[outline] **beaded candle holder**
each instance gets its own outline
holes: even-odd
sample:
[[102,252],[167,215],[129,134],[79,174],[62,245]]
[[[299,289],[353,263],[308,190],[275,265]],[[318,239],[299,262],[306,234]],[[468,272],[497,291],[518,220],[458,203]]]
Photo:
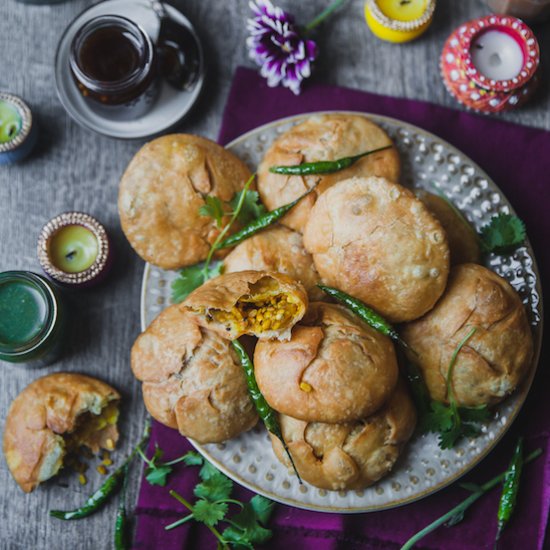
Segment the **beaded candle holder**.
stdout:
[[40,264],[45,273],[53,280],[63,285],[75,287],[89,287],[102,281],[105,277],[112,264],[112,247],[105,228],[98,220],[87,214],[80,212],[68,212],[59,215],[48,222],[43,228],[39,237],[37,251]]
[[1,92],[0,95],[0,165],[15,163],[24,159],[31,151],[36,143],[37,137],[37,129],[29,106],[19,97],[15,95]]
[[373,34],[383,40],[394,43],[401,43],[411,41],[423,34],[431,24],[436,5],[436,0],[366,0],[364,8],[366,22]]
[[442,78],[448,90],[460,103],[473,110],[485,113],[496,113],[518,107],[527,101],[536,89],[539,80],[537,72],[540,61],[540,53],[538,43],[531,29],[520,20],[510,16],[491,15],[463,24],[450,35],[444,46],[440,63]]

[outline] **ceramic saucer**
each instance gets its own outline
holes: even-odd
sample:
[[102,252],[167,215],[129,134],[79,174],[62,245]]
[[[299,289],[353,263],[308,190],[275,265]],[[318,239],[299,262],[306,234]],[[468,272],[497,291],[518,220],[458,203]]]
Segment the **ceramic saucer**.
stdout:
[[141,26],[155,43],[159,30],[159,20],[148,0],[105,0],[86,9],[68,26],[59,43],[55,61],[55,76],[58,95],[62,104],[70,116],[80,125],[103,135],[123,139],[141,139],[151,137],[167,130],[179,123],[190,110],[198,98],[204,82],[204,58],[202,48],[194,28],[187,18],[179,11],[169,4],[164,4],[169,16],[179,23],[188,27],[197,40],[200,57],[200,67],[199,76],[193,89],[189,91],[178,91],[165,82],[161,80],[159,93],[155,103],[149,111],[139,118],[124,121],[114,120],[104,117],[94,111],[80,94],[72,78],[69,68],[69,58],[71,42],[77,31],[89,20],[100,15],[118,15],[126,17]]

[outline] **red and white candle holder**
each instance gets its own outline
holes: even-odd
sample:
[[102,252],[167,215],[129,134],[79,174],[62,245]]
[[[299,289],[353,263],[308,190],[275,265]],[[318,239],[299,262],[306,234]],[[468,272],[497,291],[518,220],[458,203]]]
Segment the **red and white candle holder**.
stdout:
[[540,61],[539,45],[531,29],[519,19],[509,16],[490,15],[463,24],[450,35],[444,46],[440,62],[442,78],[448,90],[457,100],[468,108],[484,113],[496,113],[516,108],[526,102],[532,95],[538,84],[539,78],[537,72]]

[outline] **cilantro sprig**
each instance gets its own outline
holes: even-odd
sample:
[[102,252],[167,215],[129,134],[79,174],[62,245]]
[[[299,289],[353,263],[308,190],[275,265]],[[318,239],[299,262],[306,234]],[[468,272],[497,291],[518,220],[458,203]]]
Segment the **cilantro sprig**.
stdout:
[[492,217],[489,223],[482,227],[480,233],[477,233],[470,223],[461,212],[442,191],[439,186],[432,182],[432,186],[437,195],[445,201],[461,221],[466,226],[475,234],[479,245],[482,251],[486,253],[492,252],[502,254],[508,253],[523,243],[526,238],[526,231],[524,222],[518,217],[514,215],[503,213],[498,214]]
[[526,236],[525,226],[522,220],[513,215],[501,213],[493,217],[490,222],[481,229],[480,238],[481,247],[486,252],[505,253],[518,246],[525,240]]
[[152,485],[166,486],[167,481],[167,477],[173,470],[174,465],[185,460],[185,455],[168,462],[161,462],[160,460],[165,452],[156,443],[154,455],[149,460],[142,450],[138,448],[137,452],[147,465],[145,472],[146,480]]
[[[165,530],[170,530],[192,520],[202,523],[211,531],[218,541],[218,548],[226,550],[232,548],[245,548],[253,550],[255,544],[266,542],[272,535],[272,531],[266,527],[273,510],[274,503],[260,495],[256,495],[248,502],[244,503],[231,498],[234,483],[205,460],[198,453],[190,451],[180,459],[187,465],[201,466],[199,473],[201,481],[194,489],[194,494],[197,499],[193,504],[175,491],[171,490],[170,495],[183,505],[190,512],[180,519],[166,526]],[[234,515],[228,516],[230,505],[237,505],[241,510]],[[222,522],[228,525],[222,532],[218,526]]]
[[[245,225],[265,213],[265,208],[259,202],[259,197],[258,193],[249,189],[254,179],[254,173],[246,183],[241,191],[236,194],[227,204],[232,210],[227,214],[224,204],[219,198],[212,196],[207,196],[204,203],[199,210],[199,215],[213,218],[218,228],[222,229],[210,249],[205,261],[180,270],[179,275],[172,283],[172,303],[180,303],[194,290],[210,279],[223,273],[223,262],[212,263],[212,259],[231,227],[237,222]],[[223,219],[227,215],[231,215],[230,221],[222,228]]]
[[443,449],[453,448],[459,439],[463,437],[471,437],[479,435],[481,431],[480,425],[491,418],[491,413],[486,405],[478,407],[460,407],[457,403],[452,383],[452,376],[459,353],[475,333],[477,329],[473,327],[457,346],[452,354],[446,377],[446,387],[449,405],[430,399],[429,395],[419,370],[415,365],[408,365],[408,376],[413,396],[420,416],[419,429],[423,432],[431,432],[439,434],[439,446]]

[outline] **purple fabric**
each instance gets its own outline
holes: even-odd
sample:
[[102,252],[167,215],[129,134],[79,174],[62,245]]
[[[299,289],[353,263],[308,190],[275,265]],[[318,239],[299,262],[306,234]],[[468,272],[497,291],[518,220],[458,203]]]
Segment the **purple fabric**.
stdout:
[[[526,224],[538,260],[542,280],[548,289],[550,278],[550,257],[544,247],[550,235],[550,216],[547,212],[550,202],[550,133],[417,101],[378,96],[373,94],[320,84],[306,86],[302,94],[296,97],[287,90],[269,88],[255,71],[239,68],[236,72],[224,115],[219,140],[223,144],[251,129],[279,118],[302,113],[325,110],[355,110],[391,116],[425,128],[453,144],[485,169],[504,192]],[[413,534],[437,518],[468,495],[456,484],[422,500],[394,510],[365,514],[347,515],[310,512],[278,504],[270,525],[276,534],[264,548],[316,550],[397,549]],[[548,361],[548,345],[545,345],[535,381],[525,406],[509,433],[490,455],[464,479],[482,483],[506,468],[518,435],[525,435],[527,451],[541,446],[545,454],[525,469],[517,510],[509,527],[502,536],[500,549],[543,549],[550,503],[550,472],[549,441],[550,411]],[[186,513],[179,504],[169,496],[166,488],[154,487],[143,481],[137,508],[138,521],[135,548],[188,549],[216,549],[215,539],[206,528],[190,523],[168,532],[163,527]],[[470,509],[462,523],[450,529],[442,527],[421,541],[416,548],[453,550],[493,548],[499,491],[495,490],[482,498]],[[154,423],[149,452],[156,441],[167,451],[167,458],[177,457],[190,448],[190,444],[175,431]],[[192,489],[197,482],[197,468],[181,466],[171,477],[168,485],[189,499],[193,499]],[[235,498],[248,499],[253,494],[237,485]]]

